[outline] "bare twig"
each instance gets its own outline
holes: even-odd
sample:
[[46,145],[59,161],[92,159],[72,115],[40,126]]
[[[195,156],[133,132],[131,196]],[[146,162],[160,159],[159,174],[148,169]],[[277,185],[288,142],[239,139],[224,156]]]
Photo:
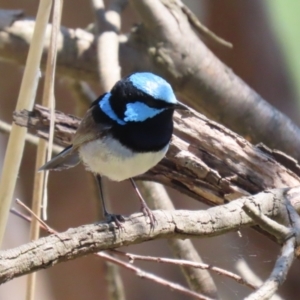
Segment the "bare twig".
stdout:
[[169,281],[157,276],[144,271],[139,268],[136,267],[129,263],[126,263],[107,254],[103,252],[99,252],[98,254],[99,256],[117,264],[133,272],[139,277],[141,278],[150,280],[160,284],[171,289],[171,290],[175,290],[182,293],[186,296],[189,296],[197,299],[206,300],[212,300],[212,298],[207,297],[198,293],[192,291],[180,285]]
[[[43,228],[45,228],[48,233],[53,234],[57,232],[55,231],[51,228],[36,214],[20,200],[18,199],[16,199],[16,203],[23,207],[26,211],[28,211],[34,218],[35,220],[36,218],[37,222],[43,226]],[[33,221],[32,219],[31,222]]]
[[262,214],[262,212],[252,204],[246,202],[243,206],[243,209],[260,227],[268,232],[277,238],[278,241],[284,241],[288,238],[292,236],[294,234],[292,230],[283,225],[282,225],[275,221]]
[[215,266],[202,263],[195,262],[181,259],[174,259],[158,257],[138,255],[136,254],[128,253],[116,250],[113,250],[110,252],[127,257],[130,261],[132,264],[135,260],[150,261],[160,263],[172,264],[175,265],[182,266],[186,266],[194,268],[198,268],[204,270],[209,270],[214,272],[218,274],[219,275],[227,277],[234,280],[240,284],[244,285],[252,289],[257,289],[258,285],[253,284],[244,279],[240,276],[231,272]]

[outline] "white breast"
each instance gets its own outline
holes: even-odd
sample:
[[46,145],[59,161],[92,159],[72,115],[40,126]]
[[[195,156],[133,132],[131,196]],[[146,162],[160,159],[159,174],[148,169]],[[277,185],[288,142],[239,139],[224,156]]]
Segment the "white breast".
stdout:
[[169,145],[165,146],[162,150],[158,152],[134,153],[129,149],[120,144],[119,142],[109,137],[105,138],[106,139],[92,141],[80,147],[79,151],[81,159],[89,170],[95,173],[105,176],[114,181],[121,181],[144,173],[157,164],[165,155],[168,149]]

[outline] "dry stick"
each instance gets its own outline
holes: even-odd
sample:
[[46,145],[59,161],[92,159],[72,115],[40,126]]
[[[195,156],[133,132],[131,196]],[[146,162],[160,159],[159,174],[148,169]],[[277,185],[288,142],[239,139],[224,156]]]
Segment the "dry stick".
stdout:
[[[97,56],[98,60],[98,70],[100,78],[100,84],[105,92],[110,90],[113,86],[121,77],[119,62],[119,42],[118,33],[121,27],[121,18],[120,14],[124,6],[124,0],[111,0],[109,3],[109,8],[105,11],[104,1],[100,0],[92,0],[92,3],[95,15],[96,31]],[[126,300],[123,282],[118,268],[115,264],[106,263],[107,271],[107,275],[106,277],[108,285],[108,292],[110,300]]]
[[[34,213],[34,211],[32,210],[24,204],[21,200],[17,199],[16,198],[16,203],[21,206],[32,215],[37,222],[38,226],[42,225],[42,226],[47,232],[53,234],[57,232],[54,230],[45,223],[38,215],[39,214]],[[32,218],[30,221],[31,222],[33,222]]]
[[[26,141],[33,145],[37,146],[39,142],[40,138],[37,137],[32,134],[28,133],[26,133]],[[9,133],[11,132],[12,126],[12,125],[0,120],[0,132]],[[53,146],[53,154],[56,154],[62,151],[63,148],[62,147],[55,144]]]
[[[45,80],[42,104],[49,108],[51,117],[50,120],[49,141],[48,142],[42,139],[39,140],[36,159],[34,184],[32,204],[32,211],[37,217],[33,218],[30,229],[30,240],[34,240],[38,238],[40,233],[40,228],[38,221],[41,214],[41,208],[43,208],[43,219],[47,220],[47,190],[48,172],[36,172],[45,162],[46,154],[48,147],[47,161],[51,158],[53,147],[52,148],[54,133],[55,110],[54,99],[54,87],[57,46],[58,33],[60,29],[61,9],[61,0],[54,0],[50,43],[48,53],[45,76]],[[26,300],[34,300],[36,281],[36,273],[32,273],[28,275],[27,279]]]
[[277,238],[278,241],[283,241],[290,237],[294,234],[292,230],[283,225],[282,225],[275,221],[262,214],[261,211],[252,204],[246,202],[243,206],[242,208],[248,216],[252,218],[259,226]]
[[182,293],[186,296],[190,296],[196,298],[196,299],[207,300],[212,300],[212,298],[207,297],[203,295],[201,295],[182,286],[178,284],[170,282],[155,275],[148,273],[145,272],[139,268],[136,267],[129,263],[126,263],[107,254],[103,252],[99,252],[98,255],[99,256],[117,264],[124,267],[129,270],[133,272],[138,276],[143,279],[146,279],[151,280],[164,286],[168,287],[173,290],[175,290]]
[[[16,108],[17,111],[24,109],[32,109],[36,93],[40,72],[39,67],[44,44],[47,23],[48,23],[51,7],[51,0],[41,0],[39,5],[34,32],[27,59]],[[13,124],[6,152],[0,184],[0,246],[2,243],[9,212],[9,210],[15,187],[23,152],[27,130],[26,128],[21,128]]]
[[132,263],[136,260],[149,261],[153,262],[171,264],[181,266],[186,266],[194,268],[198,268],[200,269],[213,271],[219,275],[221,275],[230,278],[234,280],[240,284],[244,285],[252,289],[256,289],[259,285],[253,284],[244,279],[240,276],[224,269],[203,263],[199,263],[191,261],[180,259],[174,259],[158,257],[140,255],[129,253],[124,252],[116,250],[110,250],[110,252],[115,253],[115,254],[127,257],[130,261],[130,263]]
[[[217,288],[211,276],[208,271],[194,268],[187,266],[182,266],[181,269],[191,289],[195,291],[200,292],[211,297],[217,298]],[[167,193],[165,188],[161,185],[151,182],[138,182],[139,186],[141,186],[145,193],[147,202],[151,204],[155,209],[174,210],[174,207]],[[199,254],[196,250],[191,240],[169,239],[168,240],[169,245],[173,252],[175,257],[189,261],[192,261],[196,263],[203,263],[202,259]]]

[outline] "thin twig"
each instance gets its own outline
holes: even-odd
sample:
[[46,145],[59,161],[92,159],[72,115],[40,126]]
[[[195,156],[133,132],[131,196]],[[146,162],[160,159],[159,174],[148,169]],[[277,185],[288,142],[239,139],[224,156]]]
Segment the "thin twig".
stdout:
[[[28,216],[17,210],[16,210],[13,206],[10,210],[11,213],[30,223],[32,222],[32,217]],[[39,222],[39,224],[40,228],[46,231],[47,232],[49,232],[47,227],[48,227],[50,226],[45,227],[42,223],[44,222],[41,220],[43,222]]]
[[186,296],[190,296],[196,298],[196,299],[207,300],[212,300],[212,298],[207,297],[203,295],[201,295],[182,286],[164,279],[157,276],[144,271],[139,268],[136,267],[129,263],[124,262],[109,255],[103,252],[99,252],[98,255],[99,256],[117,264],[133,272],[139,277],[141,278],[150,280],[170,288],[170,289],[175,290],[182,293]]
[[199,263],[185,260],[181,259],[174,259],[158,257],[138,255],[136,254],[128,253],[116,250],[109,250],[113,253],[127,257],[130,261],[130,263],[132,263],[136,260],[149,261],[153,262],[171,264],[181,266],[186,266],[195,268],[199,268],[205,270],[209,270],[215,272],[219,275],[225,276],[234,280],[239,283],[248,287],[252,289],[257,289],[258,285],[253,284],[244,279],[240,276],[224,269],[203,263]]
[[293,231],[285,226],[284,226],[262,214],[262,212],[253,205],[248,202],[245,202],[242,208],[245,212],[248,215],[263,229],[265,230],[274,236],[280,241],[284,241],[285,240],[293,235]]
[[38,222],[39,223],[45,228],[46,228],[47,232],[51,233],[52,234],[56,233],[56,231],[52,230],[41,218],[37,215],[28,207],[20,200],[18,199],[16,199],[16,203],[20,205],[21,206],[33,216]]

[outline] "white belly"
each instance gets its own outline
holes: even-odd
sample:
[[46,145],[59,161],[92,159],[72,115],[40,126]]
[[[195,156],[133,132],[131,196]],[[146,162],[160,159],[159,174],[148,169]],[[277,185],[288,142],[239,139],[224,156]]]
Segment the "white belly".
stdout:
[[80,147],[79,152],[81,159],[88,169],[93,172],[107,177],[112,180],[117,181],[121,181],[144,173],[157,164],[165,155],[168,149],[169,145],[165,146],[160,152],[149,152],[136,154],[129,149],[123,146],[117,141],[109,137],[105,139],[92,141]]

